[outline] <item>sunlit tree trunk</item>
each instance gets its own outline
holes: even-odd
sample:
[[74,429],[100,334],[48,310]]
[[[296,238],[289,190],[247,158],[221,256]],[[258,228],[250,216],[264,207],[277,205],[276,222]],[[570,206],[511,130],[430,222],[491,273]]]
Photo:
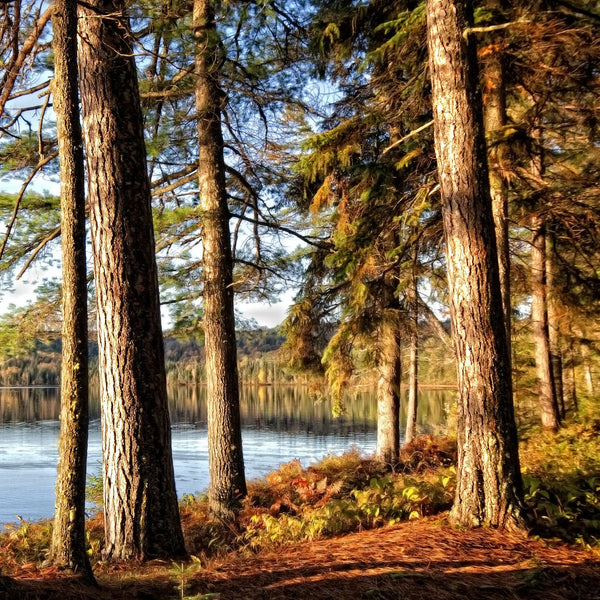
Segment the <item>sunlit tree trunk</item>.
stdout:
[[587,340],[582,342],[580,345],[580,350],[582,358],[583,363],[585,380],[586,384],[587,394],[591,397],[593,397],[595,393],[595,389],[594,378],[592,373],[591,360],[591,355]]
[[199,188],[202,220],[204,287],[203,295],[205,312],[204,319],[208,413],[208,432],[210,480],[208,494],[211,513],[220,518],[230,519],[240,507],[240,501],[246,494],[246,486],[242,448],[232,278],[232,261],[221,126],[221,103],[224,97],[219,85],[219,43],[216,29],[213,4],[211,0],[195,0],[193,12],[196,47],[195,68],[199,150]]
[[85,497],[88,430],[88,347],[84,164],[79,108],[77,62],[77,0],[55,0],[52,19],[54,60],[53,106],[57,121],[61,190],[62,294],[62,318],[61,422],[55,508],[51,549],[52,560],[56,565],[69,568],[89,579],[93,577],[86,547],[85,520]]
[[377,459],[386,464],[394,465],[398,462],[400,443],[399,415],[400,401],[400,381],[401,369],[399,329],[395,309],[386,309],[377,332],[378,363],[377,406],[377,431],[376,454]]
[[548,429],[555,429],[559,427],[560,421],[553,380],[548,321],[546,275],[546,230],[544,217],[536,213],[531,218],[532,239],[531,250],[532,300],[531,315],[535,347],[535,356],[538,385],[538,394],[540,406],[542,425]]
[[451,315],[458,374],[458,455],[456,496],[451,513],[453,522],[466,526],[514,527],[521,525],[523,500],[507,343],[500,287],[481,104],[479,89],[475,46],[466,29],[472,21],[471,3],[457,0],[426,0],[427,32],[432,89],[435,142],[445,235]]
[[414,272],[414,264],[408,291],[409,317],[410,321],[409,348],[409,365],[408,388],[407,420],[405,438],[405,443],[410,443],[416,436],[418,402],[418,354],[419,350],[418,321],[418,300],[417,279]]
[[575,365],[576,365],[574,337],[571,330],[569,342],[568,363],[570,375],[570,391],[571,403],[574,414],[577,415],[578,411],[578,398],[577,393],[576,370]]
[[[557,429],[560,424],[560,419],[555,391],[551,357],[548,318],[546,256],[546,216],[538,210],[531,215],[531,230],[532,234],[531,251],[532,304],[531,309],[531,316],[535,349],[535,356],[538,385],[538,392],[542,424],[545,429]],[[531,178],[534,186],[541,182],[544,174],[544,169],[540,129],[536,126],[532,132],[532,138],[538,145],[531,160]]]
[[589,341],[585,335],[583,329],[577,325],[573,325],[572,329],[578,340],[579,351],[581,358],[584,375],[584,379],[586,386],[586,391],[588,396],[593,397],[595,392],[594,377],[593,379],[592,368],[591,354],[589,346]]
[[147,174],[142,115],[129,25],[123,1],[91,0],[80,8],[79,20],[80,34],[79,58],[84,139],[87,157],[91,232],[97,302],[102,431],[105,538],[105,557],[115,559],[143,559],[181,555],[185,552],[174,481],[164,359],[149,182]]

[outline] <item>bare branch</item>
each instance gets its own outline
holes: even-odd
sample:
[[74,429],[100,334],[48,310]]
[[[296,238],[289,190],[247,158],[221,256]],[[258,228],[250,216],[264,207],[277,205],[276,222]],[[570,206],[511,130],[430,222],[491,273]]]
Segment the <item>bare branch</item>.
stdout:
[[197,167],[194,167],[192,171],[188,174],[178,179],[172,183],[168,185],[158,188],[154,188],[152,191],[152,195],[155,196],[161,195],[172,191],[184,185],[193,181],[197,178]]
[[246,221],[251,223],[255,223],[259,226],[267,227],[286,233],[295,237],[314,247],[326,250],[330,249],[331,244],[325,240],[311,236],[306,236],[301,234],[294,230],[277,223],[264,221],[261,221],[257,219],[240,214],[230,213],[231,217]]
[[44,237],[33,251],[23,267],[19,272],[16,277],[17,280],[19,280],[29,267],[35,259],[41,250],[51,241],[59,237],[61,233],[61,227],[60,225],[51,232]]
[[397,146],[411,138],[415,136],[419,133],[432,126],[433,124],[433,119],[420,127],[412,131],[400,139],[396,141],[390,145],[385,149],[384,148],[383,154],[385,154],[393,148]]
[[4,113],[5,106],[12,92],[15,83],[21,68],[29,55],[33,49],[43,30],[50,19],[54,10],[54,6],[52,3],[35,23],[33,29],[24,43],[10,71],[8,72],[6,81],[4,83],[2,91],[0,94],[0,115]]
[[23,96],[29,95],[46,88],[50,85],[52,79],[50,79],[40,84],[30,88],[16,92],[8,98],[9,101]]
[[466,28],[463,32],[463,37],[466,39],[470,34],[475,33],[487,33],[501,30],[509,28],[516,25],[525,24],[530,23],[530,20],[521,20],[517,21],[493,25],[477,27],[470,27]]

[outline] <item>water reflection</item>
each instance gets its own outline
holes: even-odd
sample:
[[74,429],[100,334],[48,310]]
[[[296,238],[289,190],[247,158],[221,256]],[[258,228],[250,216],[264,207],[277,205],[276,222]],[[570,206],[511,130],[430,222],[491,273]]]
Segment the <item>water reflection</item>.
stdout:
[[[375,450],[376,404],[372,394],[364,392],[347,401],[347,413],[339,418],[332,418],[331,403],[324,401],[316,402],[303,387],[281,386],[248,387],[241,389],[241,413],[245,462],[248,479],[261,477],[281,464],[298,457],[305,466],[331,453],[340,454],[354,445],[367,454]],[[17,513],[27,519],[50,517],[53,511],[60,405],[59,390],[55,388],[15,388],[0,390],[0,523],[13,521]],[[178,495],[205,490],[208,483],[208,461],[206,419],[206,392],[204,387],[180,386],[169,390],[172,425],[173,453]],[[443,426],[452,395],[444,391],[427,391],[420,395],[419,418],[421,431],[429,431]],[[98,393],[91,394],[88,472],[99,473],[101,458],[100,414]],[[401,422],[406,422],[403,412]]]
[[[356,393],[346,401],[346,413],[339,418],[333,418],[331,401],[323,400],[318,401],[301,386],[246,386],[241,389],[240,406],[242,427],[259,430],[264,429],[290,432],[311,432],[321,435],[370,430],[376,426],[376,404],[373,394],[366,391]],[[58,420],[60,411],[59,388],[32,387],[28,388],[0,388],[0,425],[11,423],[29,423]],[[191,425],[197,427],[206,427],[206,388],[202,386],[177,386],[168,390],[172,425]],[[446,390],[427,390],[419,393],[419,424],[427,431],[446,422],[448,409],[453,393]],[[92,421],[100,418],[98,390],[91,390],[90,417]],[[406,403],[402,401],[400,420],[403,425],[406,419]]]

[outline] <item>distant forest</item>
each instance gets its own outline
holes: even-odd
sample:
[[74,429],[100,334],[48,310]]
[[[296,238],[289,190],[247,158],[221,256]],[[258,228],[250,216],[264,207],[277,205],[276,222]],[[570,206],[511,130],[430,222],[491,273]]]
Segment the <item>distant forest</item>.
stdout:
[[[62,344],[59,338],[52,340],[36,340],[34,349],[26,355],[8,359],[0,365],[0,386],[18,386],[41,385],[60,386],[61,358]],[[204,378],[204,348],[203,343],[195,339],[184,340],[168,334],[164,340],[168,383],[201,383]],[[266,373],[265,365],[275,362],[272,354],[283,344],[285,338],[274,329],[258,328],[256,329],[239,331],[237,335],[237,345],[241,374],[252,375],[258,382],[262,370]],[[98,343],[94,340],[90,340],[89,346],[90,368],[92,381],[97,378],[98,366]],[[268,379],[272,379],[272,369]]]
[[[325,389],[324,372],[317,370],[308,373],[298,369],[290,362],[284,346],[286,339],[277,328],[240,329],[236,335],[239,377],[242,384],[319,384],[319,389]],[[0,386],[60,386],[62,344],[60,338],[50,339],[36,339],[30,351],[4,360],[0,365]],[[202,338],[184,338],[168,333],[164,338],[167,381],[169,385],[205,384],[205,350]],[[421,362],[422,382],[431,385],[453,385],[455,381],[455,369],[454,358],[444,343],[423,324]],[[376,377],[376,372],[366,355],[360,363],[354,378],[358,381],[370,381]],[[98,380],[98,346],[95,340],[89,342],[90,369],[91,383],[96,384]],[[408,355],[403,358],[408,363]]]

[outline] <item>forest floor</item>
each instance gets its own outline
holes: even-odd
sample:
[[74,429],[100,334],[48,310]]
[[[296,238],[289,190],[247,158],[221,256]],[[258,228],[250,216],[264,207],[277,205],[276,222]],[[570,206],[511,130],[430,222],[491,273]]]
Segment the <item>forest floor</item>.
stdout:
[[380,599],[477,599],[490,600],[519,598],[553,600],[578,599],[600,599],[600,553],[554,540],[543,540],[489,529],[459,530],[446,524],[446,513],[385,527],[312,542],[304,542],[251,554],[232,553],[200,563],[194,562],[183,565],[158,561],[144,564],[97,565],[95,571],[100,588],[87,588],[75,580],[52,569],[40,569],[25,564],[15,579],[0,580],[0,600],[96,600],[237,599],[329,599],[333,600]]

